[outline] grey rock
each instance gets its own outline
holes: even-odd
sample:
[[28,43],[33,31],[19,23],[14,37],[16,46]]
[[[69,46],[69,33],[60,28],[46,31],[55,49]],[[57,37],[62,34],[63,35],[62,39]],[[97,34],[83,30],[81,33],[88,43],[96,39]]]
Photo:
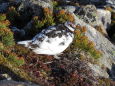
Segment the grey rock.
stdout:
[[103,9],[97,9],[98,22],[99,23],[104,26],[102,27],[105,29],[109,29],[111,22],[111,12]]
[[74,6],[68,6],[70,5],[62,7],[67,11],[73,13],[76,9],[76,7]]
[[40,15],[40,14],[42,10],[42,8],[51,8],[49,9],[53,10],[53,8],[51,0],[25,0],[21,2],[21,4],[18,9],[20,11],[27,8],[31,8],[33,11],[35,15]]
[[[76,25],[85,26],[86,26],[87,31],[86,34],[86,35],[89,39],[90,40],[94,42],[95,44],[96,49],[100,50],[103,54],[104,55],[100,58],[99,59],[99,64],[102,65],[103,65],[108,68],[111,69],[112,65],[112,63],[115,63],[115,56],[113,52],[114,50],[115,52],[115,45],[114,45],[106,38],[99,32],[94,28],[88,24],[87,24],[81,20],[76,16],[75,17],[75,21],[76,19],[75,23]],[[92,65],[89,66],[95,71],[95,75],[106,77],[108,77],[108,75],[106,71],[107,70],[102,69],[101,66],[92,64]]]
[[76,16],[77,16],[82,20],[87,23],[93,26],[96,26],[98,24],[97,21],[97,10],[95,6],[93,5],[87,5],[83,7],[82,7],[75,11]]
[[111,12],[108,11],[103,9],[98,9],[93,5],[88,5],[81,7],[78,9],[77,8],[75,12],[76,16],[80,17],[78,18],[82,20],[85,22],[90,25],[94,27],[99,26],[101,26],[102,30],[103,33],[107,35],[107,31],[105,30],[109,29],[111,22]]
[[107,5],[113,7],[115,10],[115,0],[106,0]]
[[41,85],[36,85],[31,83],[23,82],[19,82],[11,80],[4,80],[0,81],[0,86],[39,86]]
[[11,80],[12,79],[10,75],[5,73],[4,74],[0,74],[0,80]]
[[24,38],[26,34],[24,30],[22,29],[20,29],[16,27],[11,27],[11,31],[13,32],[15,41],[16,41],[20,40]]
[[11,29],[14,33],[18,33],[19,35],[17,36],[24,37],[25,35],[25,31],[23,29],[19,29],[16,27],[11,27]]
[[61,0],[67,3],[72,2],[79,3],[83,5],[90,4],[92,4],[96,6],[96,7],[100,7],[109,6],[114,8],[115,10],[115,0]]
[[32,25],[33,21],[31,19],[31,21],[26,24],[28,25],[25,25],[23,29],[27,32],[28,32],[28,29],[29,31],[32,27]]
[[100,5],[105,5],[106,4],[106,0],[64,0],[62,1],[68,2],[72,2],[79,3],[83,5],[89,4]]
[[[115,34],[114,33],[112,37],[112,41],[115,45]],[[114,52],[114,54],[115,54],[115,53]]]

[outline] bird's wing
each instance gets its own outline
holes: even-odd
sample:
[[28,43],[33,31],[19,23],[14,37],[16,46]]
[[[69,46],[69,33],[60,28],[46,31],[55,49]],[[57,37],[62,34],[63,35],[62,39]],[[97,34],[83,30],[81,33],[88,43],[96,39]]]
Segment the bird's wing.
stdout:
[[[45,48],[51,44],[54,44],[58,45],[60,41],[61,42],[62,42],[67,39],[64,38],[64,40],[61,39],[62,38],[64,37],[62,36],[66,36],[66,37],[71,35],[71,33],[67,31],[67,29],[61,25],[61,26],[56,27],[52,26],[47,29],[42,30],[42,32],[38,34],[33,38],[31,43],[30,46],[30,47],[34,49],[38,47],[38,48],[42,48],[40,47]],[[57,39],[57,43],[55,42]],[[60,39],[58,39],[59,37]]]

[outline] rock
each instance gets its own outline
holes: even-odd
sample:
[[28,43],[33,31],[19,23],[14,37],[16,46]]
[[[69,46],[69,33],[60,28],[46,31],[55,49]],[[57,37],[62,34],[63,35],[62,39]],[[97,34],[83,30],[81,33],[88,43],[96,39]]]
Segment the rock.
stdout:
[[[104,55],[100,58],[98,63],[101,65],[103,65],[108,68],[111,69],[112,65],[112,63],[115,63],[115,57],[113,53],[114,50],[115,52],[115,45],[112,44],[108,39],[103,36],[100,32],[96,31],[96,29],[89,25],[85,23],[76,16],[75,17],[75,24],[78,25],[82,26],[86,26],[87,30],[86,35],[89,39],[90,40],[95,43],[96,47],[95,45],[96,49],[100,50],[103,54]],[[92,63],[91,68],[95,71],[96,75],[101,76],[108,77],[106,70],[102,69],[101,66],[97,65],[96,66],[93,64]]]
[[76,16],[77,16],[82,20],[87,23],[93,26],[95,26],[99,23],[97,21],[97,17],[96,13],[97,15],[97,10],[95,6],[93,5],[87,5],[83,7],[82,7],[75,11]]
[[73,13],[76,9],[76,7],[74,6],[68,6],[70,5],[62,7],[67,11],[71,13]]
[[115,9],[115,0],[62,0],[62,1],[67,3],[70,2],[78,3],[82,5],[92,4],[96,6],[96,7],[100,7],[109,6]]
[[115,0],[106,0],[107,6],[113,7],[115,10]]
[[106,4],[106,0],[62,0],[66,2],[71,2],[78,3],[82,5],[90,4],[99,5],[105,5]]
[[104,30],[105,29],[109,29],[111,22],[111,12],[103,9],[97,9],[97,11],[98,21],[99,21],[101,25],[103,25]]
[[0,13],[6,12],[8,8],[9,4],[7,3],[1,3],[0,6]]
[[12,79],[10,75],[5,73],[6,74],[0,74],[0,80],[11,80]]
[[95,5],[98,6],[102,6],[106,4],[106,0],[90,0],[90,3]]
[[100,26],[102,30],[101,29],[102,33],[103,33],[107,35],[107,31],[105,30],[109,29],[111,22],[111,12],[103,9],[95,9],[97,8],[93,5],[87,5],[81,8],[77,9],[76,9],[75,13],[77,17],[78,15],[79,19],[80,19],[87,23],[88,24],[89,24],[94,27]]
[[115,33],[114,33],[111,39],[112,39],[112,41],[115,45]]
[[67,3],[70,2],[78,3],[83,4],[87,4],[91,1],[89,0],[62,0],[62,1]]
[[32,25],[33,23],[32,19],[31,21],[26,24],[28,25],[25,25],[23,29],[26,31],[24,32],[27,32],[34,26]]
[[42,12],[42,8],[51,8],[49,9],[53,10],[53,8],[51,0],[25,0],[21,2],[21,4],[18,9],[20,11],[24,9],[31,8],[33,11],[35,15],[40,15],[41,17],[40,13]]
[[1,81],[0,82],[0,86],[40,86],[38,85],[37,85],[25,82],[19,82],[11,80],[3,80]]
[[0,5],[0,13],[4,13],[7,12],[7,11],[9,7],[10,6],[14,5],[12,6],[16,5],[15,6],[19,4],[21,1],[22,0],[3,0],[3,2],[0,1],[1,2]]
[[11,31],[14,33],[14,37],[16,41],[20,40],[21,39],[25,36],[25,31],[23,29],[19,29],[16,27],[11,27]]

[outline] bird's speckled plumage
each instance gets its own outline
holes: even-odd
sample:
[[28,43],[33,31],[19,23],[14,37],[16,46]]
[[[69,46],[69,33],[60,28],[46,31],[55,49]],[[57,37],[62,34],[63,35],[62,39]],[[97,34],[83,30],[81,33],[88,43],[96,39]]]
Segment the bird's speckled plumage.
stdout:
[[17,43],[20,44],[24,45],[24,46],[29,48],[33,50],[33,52],[35,52],[37,54],[44,54],[51,55],[55,55],[59,54],[65,50],[71,43],[73,41],[74,35],[73,30],[74,32],[74,28],[70,27],[69,24],[70,23],[65,23],[64,25],[62,24],[59,25],[55,27],[56,26],[50,26],[49,28],[42,30],[42,32],[36,35],[32,40],[26,41],[21,41]]

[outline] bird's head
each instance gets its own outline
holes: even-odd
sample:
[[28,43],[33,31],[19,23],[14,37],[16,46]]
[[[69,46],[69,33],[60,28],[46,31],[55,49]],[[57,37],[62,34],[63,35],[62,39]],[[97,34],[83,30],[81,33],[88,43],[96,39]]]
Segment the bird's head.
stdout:
[[74,23],[70,22],[65,22],[65,24],[64,24],[69,30],[73,32],[75,30],[76,26]]

